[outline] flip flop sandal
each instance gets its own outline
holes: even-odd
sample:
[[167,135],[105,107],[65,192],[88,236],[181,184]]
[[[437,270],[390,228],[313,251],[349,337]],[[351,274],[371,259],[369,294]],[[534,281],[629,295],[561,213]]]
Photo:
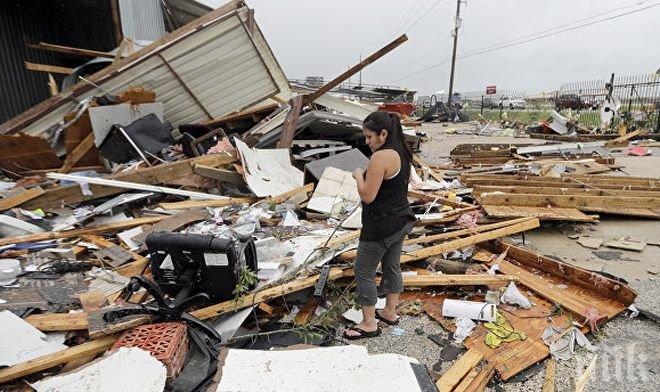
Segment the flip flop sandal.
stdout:
[[[360,339],[376,337],[380,335],[382,331],[380,327],[377,328],[377,330],[369,332],[370,331],[364,331],[363,329],[355,327],[351,327],[343,332],[343,337],[348,340],[358,340]],[[361,335],[355,335],[355,336],[346,334],[349,331],[357,332]]]
[[375,314],[375,318],[385,323],[390,326],[394,326],[399,324],[399,317],[396,318],[396,320],[389,320],[380,315],[380,314],[376,309]]

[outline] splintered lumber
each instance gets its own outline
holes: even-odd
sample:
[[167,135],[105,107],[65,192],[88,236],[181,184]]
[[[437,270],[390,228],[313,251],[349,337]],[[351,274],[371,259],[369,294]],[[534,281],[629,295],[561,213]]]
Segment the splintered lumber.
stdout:
[[580,378],[576,380],[575,391],[576,392],[583,392],[589,380],[595,366],[596,361],[598,356],[596,354],[594,357],[587,368],[586,368],[584,372],[580,377]]
[[482,353],[476,350],[469,350],[461,356],[452,367],[448,369],[436,383],[439,392],[451,392],[466,376],[484,357]]
[[377,60],[394,49],[408,40],[407,36],[403,34],[384,47],[369,56],[356,65],[350,68],[346,71],[307,96],[305,100],[307,102],[312,102],[321,96],[339,85],[349,78],[357,73],[364,68]]
[[160,207],[166,210],[179,210],[196,208],[215,207],[223,207],[231,205],[241,204],[248,203],[252,203],[258,200],[258,199],[250,197],[246,197],[240,198],[230,198],[222,200],[192,200],[179,202],[159,203]]
[[425,202],[433,202],[454,207],[464,207],[469,208],[474,206],[468,203],[463,202],[453,201],[442,195],[435,193],[427,193],[416,191],[408,191],[408,196],[412,197]]
[[32,48],[39,49],[61,53],[69,54],[78,56],[96,58],[94,57],[99,57],[114,58],[115,55],[112,53],[95,50],[78,48],[48,43],[42,42],[37,43],[39,44],[27,44],[28,47]]
[[547,187],[517,186],[496,186],[478,185],[473,187],[473,195],[477,197],[490,192],[500,192],[508,194],[532,194],[555,195],[574,195],[597,196],[613,196],[636,197],[660,197],[660,187],[655,191],[623,190],[617,189],[581,188]]
[[90,132],[67,156],[63,165],[59,172],[65,173],[69,172],[95,145],[95,137],[93,132]]
[[[114,269],[114,271],[125,277],[131,277],[136,275],[140,275],[149,263],[148,259],[132,251],[127,251],[132,257],[134,261],[123,265]],[[95,235],[83,235],[82,238],[98,246],[102,249],[108,248],[117,245],[102,237]]]
[[[193,164],[200,164],[218,166],[234,162],[236,158],[228,154],[212,154],[154,166],[116,174],[106,177],[110,179],[148,184],[158,184],[193,175]],[[30,209],[56,207],[66,204],[74,204],[121,193],[126,191],[121,188],[90,184],[89,188],[93,195],[83,195],[79,185],[59,186],[61,187],[45,190],[44,194],[26,203],[23,208]]]
[[505,227],[511,226],[516,224],[533,220],[533,218],[525,217],[526,218],[513,219],[486,225],[482,225],[471,228],[462,229],[445,233],[438,234],[418,237],[418,238],[406,240],[403,245],[408,245],[434,242],[458,237],[465,235],[469,235],[482,232]]
[[[526,206],[541,207],[549,205],[566,208],[576,208],[582,211],[616,213],[622,209],[636,209],[634,208],[655,210],[660,209],[660,197],[639,197],[605,196],[565,195],[510,194],[490,193],[481,195],[481,203],[484,205],[493,205]],[[656,211],[652,216],[660,215],[660,211]]]
[[472,370],[454,390],[454,392],[483,392],[487,385],[494,375],[495,371],[495,366],[489,363],[488,363],[480,369],[474,368]]
[[193,166],[193,171],[197,174],[201,176],[221,181],[222,182],[237,184],[244,184],[245,180],[241,174],[235,171],[203,165],[197,164]]
[[414,162],[418,164],[421,168],[427,170],[429,174],[432,178],[433,177],[435,181],[441,182],[444,180],[443,176],[435,172],[435,170],[427,163],[420,157],[416,154],[413,154],[413,158]]
[[501,253],[506,252],[508,257],[524,267],[532,268],[551,275],[567,283],[571,283],[580,287],[584,290],[593,291],[597,291],[599,296],[607,297],[622,304],[626,307],[634,302],[637,295],[635,291],[628,286],[617,281],[583,269],[545,256],[531,251],[527,249],[500,241],[494,241],[488,244],[484,244],[486,248],[495,253]]
[[25,61],[25,68],[32,71],[52,73],[69,75],[73,72],[73,68],[69,68],[65,67],[51,65],[36,63],[29,62]]
[[547,362],[546,366],[546,370],[543,388],[542,392],[555,392],[555,378],[556,362],[554,358],[550,358]]
[[[255,292],[251,294],[247,294],[237,299],[228,301],[193,311],[191,314],[196,317],[202,319],[212,318],[224,313],[240,309],[260,303],[278,297],[310,287],[314,286],[320,275],[316,274],[309,277],[292,281],[281,285]],[[343,271],[339,268],[332,268],[327,279],[334,280],[343,276]]]
[[291,99],[291,109],[285,118],[284,122],[282,126],[282,130],[279,141],[277,143],[277,148],[291,148],[292,142],[295,135],[295,132],[302,106],[303,100],[303,95],[297,95]]
[[557,220],[583,222],[593,222],[598,220],[598,216],[587,215],[575,208],[565,208],[549,206],[543,207],[517,206],[495,205],[483,205],[482,208],[490,218],[506,218],[529,217],[535,217],[541,220]]
[[421,275],[411,276],[409,275],[403,276],[403,280],[404,286],[409,287],[449,286],[468,286],[489,285],[499,286],[506,285],[512,281],[518,281],[518,278],[512,276],[502,275],[479,274],[473,275],[460,275],[438,274],[436,275]]
[[19,194],[12,196],[6,198],[0,199],[0,212],[20,205],[41,195],[45,192],[41,187],[35,187],[24,191]]
[[279,195],[268,198],[263,201],[269,204],[279,204],[283,203],[292,197],[304,192],[308,194],[308,193],[313,192],[315,187],[314,183],[310,183],[305,185],[286,192]]
[[83,235],[94,234],[99,234],[127,229],[145,224],[157,223],[165,218],[163,215],[158,217],[149,217],[133,219],[120,222],[92,227],[62,231],[57,231],[31,234],[22,236],[4,238],[0,239],[0,246],[12,244],[31,242],[35,242],[58,239],[78,237]]
[[46,313],[42,314],[31,314],[24,319],[33,326],[41,331],[46,332],[66,331],[75,330],[87,330],[88,326],[87,315],[86,313]]
[[640,130],[633,131],[605,143],[605,147],[609,148],[614,147],[619,147],[628,145],[628,140],[629,140],[638,136],[644,135],[648,133],[648,131],[644,129],[638,129]]
[[85,343],[51,354],[45,355],[38,358],[9,367],[0,370],[0,384],[20,378],[34,373],[52,368],[81,358],[99,354],[104,352],[113,346],[118,336],[106,336],[101,339],[89,341]]
[[[487,185],[491,180],[493,185],[504,185],[495,181],[514,181],[510,185],[519,185],[526,186],[538,185],[537,183],[552,184],[547,186],[559,186],[556,184],[563,184],[560,186],[566,186],[570,184],[581,186],[589,185],[596,188],[612,186],[619,189],[637,189],[633,187],[660,188],[660,178],[624,176],[618,176],[571,174],[563,174],[560,178],[546,177],[540,177],[533,175],[526,174],[510,175],[500,175],[477,174],[473,175],[465,175],[461,176],[461,181],[469,186],[476,185]],[[529,181],[535,182],[533,185]]]
[[[459,249],[479,243],[514,234],[539,227],[539,219],[532,218],[528,220],[524,220],[512,225],[457,239],[411,252],[404,253],[401,257],[401,263],[412,262],[410,261],[421,260],[429,257]],[[357,251],[350,251],[344,253],[339,256],[343,261],[350,261],[356,259]]]

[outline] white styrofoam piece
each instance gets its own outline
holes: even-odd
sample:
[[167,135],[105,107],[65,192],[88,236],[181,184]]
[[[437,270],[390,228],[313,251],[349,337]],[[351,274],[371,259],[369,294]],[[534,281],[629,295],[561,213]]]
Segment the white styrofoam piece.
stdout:
[[307,206],[309,210],[330,214],[336,217],[344,205],[355,204],[359,203],[361,199],[357,190],[357,184],[351,173],[334,167],[327,167],[324,171],[314,192]]
[[84,392],[88,391],[101,392],[130,391],[153,392],[163,392],[166,381],[166,367],[148,352],[139,348],[131,348],[123,347],[101,360],[74,372],[49,378],[38,382],[33,385],[37,392]]
[[472,320],[491,321],[495,321],[496,305],[484,302],[462,301],[461,300],[445,299],[443,302],[442,315],[446,317],[460,317],[472,319]]
[[56,342],[48,342],[47,336],[33,326],[10,311],[7,310],[0,312],[0,366],[12,366],[45,355],[50,354],[67,349],[66,345]]
[[224,363],[222,377],[216,391],[267,392],[272,391],[303,392],[314,392],[329,391],[338,392],[359,391],[363,392],[382,391],[408,391],[413,392],[421,390],[410,363],[417,363],[414,359],[395,354],[387,354],[369,355],[364,346],[349,345],[298,350],[283,350],[265,351],[230,349]]
[[239,153],[242,164],[245,170],[245,179],[248,186],[257,197],[261,197],[276,196],[302,186],[304,181],[304,173],[292,165],[290,159],[290,153],[289,149],[259,149],[251,148],[245,143],[239,139],[235,139],[236,147]]

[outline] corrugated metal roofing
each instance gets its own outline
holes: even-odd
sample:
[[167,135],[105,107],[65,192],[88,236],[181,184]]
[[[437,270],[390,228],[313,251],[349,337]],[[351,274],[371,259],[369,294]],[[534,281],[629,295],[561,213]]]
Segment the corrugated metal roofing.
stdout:
[[[155,91],[157,100],[164,103],[166,120],[174,126],[208,119],[202,106],[215,118],[242,110],[281,92],[277,85],[286,85],[284,75],[264,41],[256,44],[244,24],[246,16],[245,7],[210,21],[201,29],[187,35],[159,52],[198,99],[200,103],[195,101],[158,55],[151,54],[124,66],[100,85],[103,90],[118,93],[130,87],[141,86]],[[31,134],[39,134],[62,119],[63,115],[74,108],[75,102],[71,101],[59,106],[27,127],[25,131]],[[96,88],[77,96],[78,101],[100,93]]]
[[143,40],[154,41],[166,35],[167,33],[165,27],[163,14],[161,0],[118,0],[122,32],[123,36],[135,40]]

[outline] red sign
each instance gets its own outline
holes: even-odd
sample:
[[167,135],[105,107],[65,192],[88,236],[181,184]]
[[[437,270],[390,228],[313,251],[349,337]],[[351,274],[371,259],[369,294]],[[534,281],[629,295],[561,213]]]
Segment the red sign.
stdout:
[[486,94],[488,95],[495,94],[496,92],[496,87],[495,85],[491,85],[486,87]]

